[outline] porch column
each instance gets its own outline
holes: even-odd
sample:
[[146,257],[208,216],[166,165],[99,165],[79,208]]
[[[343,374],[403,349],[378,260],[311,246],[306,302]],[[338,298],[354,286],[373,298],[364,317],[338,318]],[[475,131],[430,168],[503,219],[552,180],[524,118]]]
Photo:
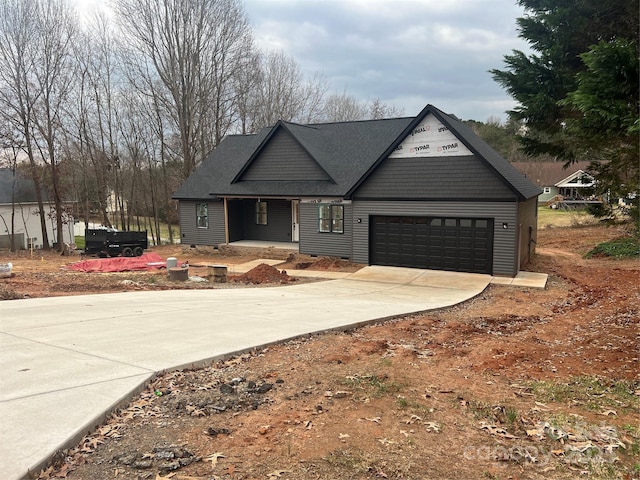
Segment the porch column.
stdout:
[[227,197],[223,197],[224,207],[224,217],[225,239],[225,244],[229,245],[229,225],[228,210]]

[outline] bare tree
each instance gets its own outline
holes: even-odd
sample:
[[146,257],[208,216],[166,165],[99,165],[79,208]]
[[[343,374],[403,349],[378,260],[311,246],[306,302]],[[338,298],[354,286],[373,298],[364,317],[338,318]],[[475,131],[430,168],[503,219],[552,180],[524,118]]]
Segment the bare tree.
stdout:
[[375,119],[380,119],[397,117],[403,115],[403,110],[383,103],[378,97],[371,102],[362,102],[344,92],[341,95],[335,94],[329,96],[326,100],[324,106],[324,121],[335,122],[353,121]]
[[56,242],[60,251],[63,247],[63,228],[65,213],[63,198],[62,181],[59,167],[63,129],[67,120],[67,102],[74,83],[76,66],[73,50],[78,31],[78,25],[75,12],[65,0],[31,0],[39,5],[36,20],[38,24],[38,48],[33,69],[36,86],[40,94],[35,106],[36,114],[33,118],[38,134],[38,147],[41,158],[48,164],[55,211]]
[[9,236],[10,251],[16,252],[15,231],[16,197],[16,186],[18,178],[16,173],[18,153],[21,151],[20,138],[15,135],[10,125],[5,121],[0,126],[0,169],[7,168],[12,172],[11,182],[11,186],[4,184],[2,188],[9,188],[11,192],[11,212],[10,225],[8,225],[6,220],[1,214],[0,217]]
[[120,108],[120,80],[119,59],[113,26],[104,14],[96,14],[86,25],[77,53],[79,87],[75,96],[74,127],[68,131],[69,135],[75,142],[85,171],[83,192],[88,193],[87,184],[87,175],[95,179],[92,202],[100,211],[103,225],[112,226],[112,219],[107,215],[110,198],[116,198],[113,222],[124,225],[125,219],[122,190],[122,175],[119,151],[119,125],[118,112]]
[[292,121],[307,123],[319,120],[322,114],[322,104],[327,88],[327,82],[320,74],[305,82],[300,65],[291,57],[281,51],[267,53],[262,56],[253,108],[253,116],[250,130],[254,132],[263,127],[272,125],[279,120]]
[[40,214],[43,248],[48,249],[49,243],[38,162],[43,160],[48,164],[55,208],[58,247],[62,247],[63,206],[58,167],[58,139],[64,120],[65,99],[70,89],[73,69],[70,52],[75,34],[76,21],[68,4],[62,0],[1,0],[0,5],[0,98],[2,115],[22,137],[25,151],[29,160]]
[[369,119],[379,119],[399,117],[404,115],[404,110],[391,105],[388,105],[382,102],[379,98],[375,98],[368,106],[369,111],[368,116]]
[[245,60],[244,68],[240,69],[238,73],[233,79],[234,85],[236,109],[237,113],[240,133],[245,134],[250,133],[252,129],[252,120],[256,105],[256,97],[258,90],[261,76],[260,69],[260,63],[261,59],[259,53],[253,51]]
[[330,95],[326,100],[324,106],[324,120],[330,122],[339,122],[363,120],[367,117],[367,108],[353,96],[349,96],[344,91],[341,95],[335,94]]
[[36,163],[33,136],[33,117],[34,103],[38,96],[29,80],[32,74],[32,56],[35,45],[37,32],[37,25],[35,18],[36,4],[17,0],[3,0],[0,7],[0,113],[11,126],[24,140],[24,149],[30,162],[32,178],[34,182],[40,218],[44,249],[50,249],[46,226],[46,220],[39,178],[36,172]]
[[[249,24],[240,0],[116,0],[115,5],[128,43],[138,57],[138,63],[158,78],[165,92],[156,99],[168,113],[179,136],[184,177],[190,176],[198,160],[207,153],[224,134],[230,115],[227,109],[233,102],[229,97],[231,90],[227,80],[233,73],[251,45]],[[211,122],[215,125],[214,137],[209,139]]]

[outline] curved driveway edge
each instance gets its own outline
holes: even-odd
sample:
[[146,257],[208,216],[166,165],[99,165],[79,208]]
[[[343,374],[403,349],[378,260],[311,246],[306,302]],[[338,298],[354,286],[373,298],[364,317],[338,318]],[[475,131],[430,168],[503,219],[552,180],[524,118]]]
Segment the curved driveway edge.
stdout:
[[26,478],[27,472],[41,469],[56,451],[76,443],[103,420],[105,415],[139,391],[157,372],[198,364],[279,341],[327,330],[343,328],[391,317],[454,305],[476,296],[486,288],[492,277],[484,275],[371,266],[338,280],[279,287],[138,292],[6,301],[0,303],[0,478],[8,480]]

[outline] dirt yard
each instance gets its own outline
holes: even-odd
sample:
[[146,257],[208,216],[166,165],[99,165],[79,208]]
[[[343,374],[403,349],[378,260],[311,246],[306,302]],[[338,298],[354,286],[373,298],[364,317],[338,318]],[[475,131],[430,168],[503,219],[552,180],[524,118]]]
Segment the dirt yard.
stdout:
[[[599,242],[621,235],[617,229],[598,227],[541,229],[537,257],[528,270],[550,274],[546,290],[493,285],[473,300],[451,308],[404,317],[356,329],[288,342],[200,369],[167,373],[157,377],[149,387],[78,445],[57,455],[55,465],[40,473],[39,479],[240,479],[293,480],[322,479],[634,479],[640,478],[640,260],[583,259],[583,254]],[[9,257],[0,253],[0,262],[13,261],[15,277],[0,280],[0,299],[174,288],[163,273],[80,274],[60,270],[61,266],[77,259],[57,255]],[[209,263],[239,264],[254,257],[248,252],[218,252],[164,247],[155,251],[194,265]],[[284,268],[315,268],[357,269],[346,262],[291,257]],[[216,285],[193,283],[179,288],[238,288],[246,283]]]

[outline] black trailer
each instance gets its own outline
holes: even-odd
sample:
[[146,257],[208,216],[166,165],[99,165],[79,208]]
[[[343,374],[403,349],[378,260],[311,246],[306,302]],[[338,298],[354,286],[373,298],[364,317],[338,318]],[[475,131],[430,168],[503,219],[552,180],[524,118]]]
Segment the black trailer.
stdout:
[[138,256],[142,255],[148,247],[147,231],[118,231],[114,229],[102,228],[104,229],[85,229],[85,254],[96,254],[102,257],[110,256],[114,257],[120,255],[127,257]]

